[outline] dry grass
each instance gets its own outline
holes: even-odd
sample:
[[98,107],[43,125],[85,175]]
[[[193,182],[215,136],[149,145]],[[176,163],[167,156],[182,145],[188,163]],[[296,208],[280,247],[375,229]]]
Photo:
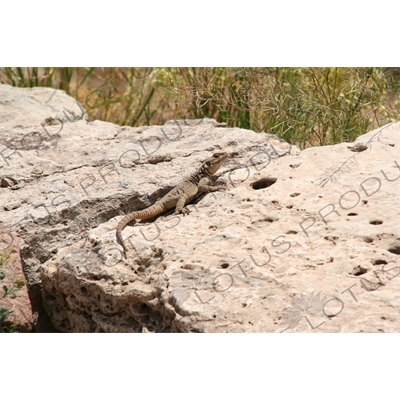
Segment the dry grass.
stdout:
[[161,124],[170,119],[209,117],[233,126],[276,134],[289,142],[305,147],[349,141],[373,128],[399,119],[400,109],[399,90],[400,68],[196,68],[46,68],[0,68],[0,82],[22,87],[46,86],[64,90],[80,102],[87,111],[91,120],[99,119],[122,125],[132,126]]

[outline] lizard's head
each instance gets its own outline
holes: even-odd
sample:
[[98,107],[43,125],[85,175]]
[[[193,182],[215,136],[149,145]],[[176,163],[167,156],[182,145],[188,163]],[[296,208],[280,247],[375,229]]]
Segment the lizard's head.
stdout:
[[202,171],[209,176],[211,176],[216,173],[223,163],[229,156],[229,154],[225,152],[217,152],[219,153],[215,153],[210,157],[203,162],[202,167]]

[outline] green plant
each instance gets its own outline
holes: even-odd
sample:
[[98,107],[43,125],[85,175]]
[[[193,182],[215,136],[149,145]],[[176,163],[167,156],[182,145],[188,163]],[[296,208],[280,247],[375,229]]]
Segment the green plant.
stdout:
[[5,67],[0,69],[0,82],[20,87],[26,87],[45,86],[63,90],[72,96],[88,110],[89,119],[99,119],[116,123],[122,125],[136,126],[141,124],[150,125],[158,109],[157,104],[154,100],[156,90],[154,86],[153,69],[149,68],[54,68],[47,67],[39,68],[15,68]]
[[231,126],[272,133],[302,148],[354,140],[358,136],[374,128],[399,119],[400,109],[400,68],[225,68],[219,67],[197,68],[63,68],[17,68],[0,68],[0,82],[22,87],[47,86],[64,90],[76,99],[88,110],[89,120],[100,119],[123,125],[137,126],[142,125],[161,124],[170,119],[201,118],[205,117],[214,118]]
[[[13,286],[10,290],[5,284],[2,288],[3,290],[3,294],[0,300],[19,291],[21,287],[25,285],[25,281],[21,279],[18,279],[13,282]],[[13,311],[6,308],[0,307],[0,324],[1,332],[16,332],[19,330],[14,330],[14,328],[1,327],[2,321]],[[0,254],[0,268],[1,268],[10,261],[10,252],[5,251]],[[4,272],[0,272],[0,281],[3,281],[6,276]]]
[[1,328],[1,332],[4,333],[17,333],[21,332],[21,326],[16,324],[12,324],[9,326],[5,326]]
[[13,287],[19,289],[21,289],[24,285],[25,287],[26,283],[25,279],[17,279],[13,281]]
[[5,308],[0,308],[0,324],[1,322],[8,314],[12,313],[12,311]]
[[282,138],[301,147],[331,144],[346,141],[353,141],[358,136],[377,126],[399,119],[400,110],[399,91],[400,74],[389,74],[384,68],[195,68],[164,68],[159,71],[158,84],[172,101],[187,109],[192,117],[212,117],[231,126],[252,129],[256,131],[273,133]]

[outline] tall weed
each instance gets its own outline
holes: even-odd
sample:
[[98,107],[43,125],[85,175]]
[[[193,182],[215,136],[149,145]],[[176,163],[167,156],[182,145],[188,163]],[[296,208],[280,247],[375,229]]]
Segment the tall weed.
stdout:
[[196,118],[209,117],[232,126],[263,132],[272,133],[302,148],[350,141],[376,127],[399,119],[400,109],[399,90],[400,68],[224,68],[220,67],[198,68],[59,68],[45,67],[44,68],[0,68],[0,82],[22,87],[46,86],[64,90],[80,102],[88,112],[90,120],[99,119],[130,126],[161,124],[170,119]]

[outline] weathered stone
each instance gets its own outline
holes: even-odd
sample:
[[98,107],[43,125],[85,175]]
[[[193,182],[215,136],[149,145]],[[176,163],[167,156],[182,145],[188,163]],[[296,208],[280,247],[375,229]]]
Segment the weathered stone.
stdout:
[[[400,123],[388,125],[358,138],[356,142],[308,149],[301,152],[273,135],[235,128],[220,127],[216,120],[173,120],[162,126],[129,128],[98,121],[89,123],[84,120],[63,123],[62,130],[45,143],[38,146],[32,133],[28,144],[15,155],[7,144],[15,143],[12,128],[5,141],[0,119],[0,177],[12,178],[17,184],[0,187],[1,200],[0,218],[9,231],[19,235],[24,272],[32,289],[43,287],[40,305],[38,296],[33,304],[35,310],[42,306],[56,329],[67,332],[279,332],[283,331],[328,332],[396,332],[400,330],[398,245],[400,238],[398,203],[400,163],[398,155]],[[124,228],[123,235],[133,246],[124,260],[115,239],[115,228],[122,215],[149,205],[196,169],[207,156],[222,149],[232,155],[218,173],[220,181],[226,183],[227,191],[207,194],[189,208],[192,213],[186,217],[169,215]],[[44,112],[45,106],[38,104],[42,118],[57,118],[58,113]],[[40,132],[40,122],[27,127],[32,132]],[[368,149],[352,152],[349,148],[360,148],[358,142]],[[357,274],[358,265],[367,271]]]

